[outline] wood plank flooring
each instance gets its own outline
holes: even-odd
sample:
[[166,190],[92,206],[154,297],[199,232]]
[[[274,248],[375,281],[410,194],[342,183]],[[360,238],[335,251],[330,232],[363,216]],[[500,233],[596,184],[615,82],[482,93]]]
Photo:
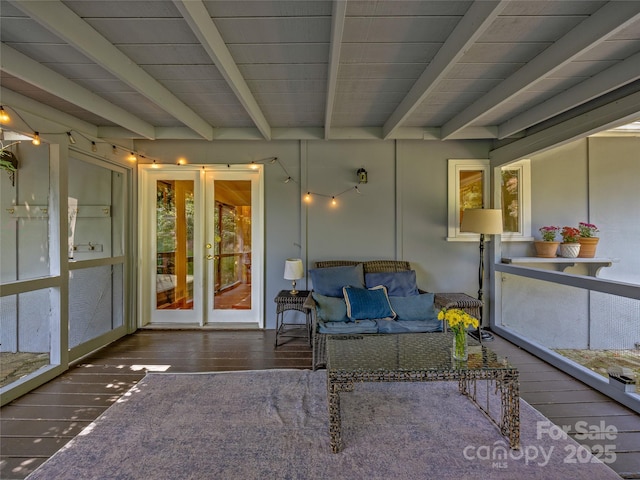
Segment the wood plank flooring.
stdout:
[[[143,377],[147,371],[194,372],[280,368],[311,368],[311,350],[304,339],[291,339],[274,350],[274,331],[140,330],[85,358],[63,375],[0,409],[0,479],[22,479],[69,441]],[[504,340],[497,337],[489,346],[520,369],[521,397],[558,425],[567,425],[574,436],[580,421],[588,425],[614,425],[618,431],[616,440],[605,442],[615,444],[616,461],[610,465],[624,478],[640,478],[640,415],[623,406]],[[579,443],[596,447],[604,441],[579,439]]]

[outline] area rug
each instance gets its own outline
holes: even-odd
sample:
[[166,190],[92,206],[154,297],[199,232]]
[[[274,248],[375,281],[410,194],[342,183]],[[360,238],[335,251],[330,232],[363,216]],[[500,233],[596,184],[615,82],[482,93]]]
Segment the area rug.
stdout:
[[451,382],[358,384],[353,392],[342,394],[343,450],[337,454],[330,453],[325,372],[302,370],[267,370],[263,371],[195,374],[149,374],[80,434],[30,475],[29,480],[48,479],[225,479],[457,479],[620,479],[613,471],[556,430],[548,420],[525,402],[521,401],[521,450],[505,449],[507,444],[494,425],[465,397],[458,393],[457,384]]

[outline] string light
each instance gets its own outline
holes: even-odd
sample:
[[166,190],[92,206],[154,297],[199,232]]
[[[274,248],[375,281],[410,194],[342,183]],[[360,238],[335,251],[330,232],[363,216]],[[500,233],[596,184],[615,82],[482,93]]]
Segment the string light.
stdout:
[[112,153],[113,155],[117,155],[117,149],[116,145],[112,145]]
[[76,141],[74,137],[73,136],[71,131],[68,131],[67,133],[69,142],[72,144],[76,144]]
[[91,144],[91,148],[92,152],[97,152],[97,146],[95,141],[92,141]]
[[6,111],[5,110],[3,106],[0,106],[0,122],[4,123],[8,123],[10,121],[10,117]]
[[157,164],[155,159],[154,159],[151,167],[155,169],[159,168],[159,165]]
[[285,184],[290,182],[292,179],[289,175],[285,180],[284,182]]
[[309,192],[308,191],[304,198],[304,201],[308,203],[312,202],[311,201],[311,193]]
[[335,196],[332,196],[331,205],[335,207],[336,205],[337,207],[337,202]]
[[34,134],[32,141],[32,144],[36,146],[40,145],[41,141],[40,139],[39,132],[35,131]]
[[135,162],[137,160],[136,156],[132,150],[128,158],[129,161]]

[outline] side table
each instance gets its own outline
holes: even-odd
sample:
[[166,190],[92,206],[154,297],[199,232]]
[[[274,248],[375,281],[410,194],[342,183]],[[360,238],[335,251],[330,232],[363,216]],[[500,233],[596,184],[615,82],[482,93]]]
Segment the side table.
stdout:
[[[310,346],[311,344],[311,312],[303,307],[305,302],[311,291],[305,290],[299,290],[297,294],[291,294],[289,290],[281,290],[274,300],[277,304],[276,311],[276,326],[275,347],[279,347],[279,338],[306,338]],[[299,311],[305,313],[305,324],[295,323],[286,323],[284,318],[285,312],[290,310]],[[299,332],[303,329],[303,333]]]

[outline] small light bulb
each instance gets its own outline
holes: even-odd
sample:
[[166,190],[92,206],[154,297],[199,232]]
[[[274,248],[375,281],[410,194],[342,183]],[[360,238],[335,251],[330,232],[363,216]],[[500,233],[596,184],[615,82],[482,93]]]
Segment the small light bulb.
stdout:
[[10,121],[10,117],[7,112],[6,112],[2,106],[0,106],[0,122],[4,123],[8,123]]
[[67,133],[69,142],[72,144],[75,144],[76,142],[75,138],[73,136],[71,131],[70,131],[68,132]]
[[92,141],[91,144],[91,148],[92,152],[97,152],[97,146],[95,141]]
[[307,192],[307,193],[304,198],[305,202],[310,203],[311,201],[311,196],[310,192]]
[[117,155],[117,149],[116,145],[112,145],[112,153],[113,155]]
[[39,132],[34,132],[34,135],[32,140],[32,144],[36,146],[40,145],[41,141],[40,142]]
[[289,175],[285,180],[284,182],[285,184],[290,182],[291,181],[291,177]]
[[336,206],[337,204],[337,200],[336,202],[335,196],[332,196],[331,204],[332,206]]
[[130,152],[130,156],[129,154],[128,160],[133,162],[137,160],[136,155],[135,156],[134,152]]
[[250,165],[250,168],[254,170],[258,169],[258,166],[253,160]]
[[154,159],[152,164],[152,168],[156,168],[155,169],[159,168],[159,165],[157,164],[155,159]]

